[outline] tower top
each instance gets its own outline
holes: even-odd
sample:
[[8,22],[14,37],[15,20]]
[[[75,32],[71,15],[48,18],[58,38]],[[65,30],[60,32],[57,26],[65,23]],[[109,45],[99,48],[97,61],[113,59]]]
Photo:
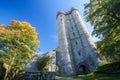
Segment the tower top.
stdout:
[[56,18],[61,14],[67,15],[72,13],[72,11],[77,10],[79,10],[75,7],[72,7],[70,11],[66,12],[62,10],[63,11],[58,11],[57,16],[56,14]]
[[79,10],[75,7],[73,7],[72,6],[71,11],[75,10]]
[[64,14],[65,16],[66,12],[64,11],[58,11],[58,12],[56,16],[56,17],[61,14]]

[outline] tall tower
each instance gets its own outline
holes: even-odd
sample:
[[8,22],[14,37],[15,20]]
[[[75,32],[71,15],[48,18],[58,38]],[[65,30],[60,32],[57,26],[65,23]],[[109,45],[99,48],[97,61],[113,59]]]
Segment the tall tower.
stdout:
[[62,75],[71,75],[83,73],[87,73],[97,68],[98,64],[96,54],[96,47],[93,41],[91,36],[88,32],[82,20],[78,10],[77,8],[70,8],[72,9],[68,12],[66,12],[62,11],[58,12],[57,16],[58,32],[58,51],[56,55],[57,60],[57,64],[59,68],[59,73]]

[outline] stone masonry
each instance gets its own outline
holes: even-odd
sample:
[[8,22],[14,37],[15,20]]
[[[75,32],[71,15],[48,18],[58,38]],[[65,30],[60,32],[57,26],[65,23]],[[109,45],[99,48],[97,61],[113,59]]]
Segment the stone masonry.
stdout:
[[57,61],[56,61],[59,68],[59,74],[62,75],[71,75],[84,73],[88,73],[92,71],[98,67],[98,61],[96,55],[96,47],[93,41],[91,36],[88,32],[82,20],[78,10],[77,8],[73,8],[68,12],[66,12],[62,11],[58,12],[57,16],[58,32],[58,50],[56,56]]
[[26,66],[24,71],[27,72],[38,72],[39,71],[36,65],[37,63],[37,59],[38,59],[45,56],[49,56],[50,58],[50,62],[47,66],[48,70],[48,72],[55,72],[56,70],[56,64],[55,66],[56,62],[56,52],[54,51],[51,51],[44,53],[41,55],[34,55],[29,61]]

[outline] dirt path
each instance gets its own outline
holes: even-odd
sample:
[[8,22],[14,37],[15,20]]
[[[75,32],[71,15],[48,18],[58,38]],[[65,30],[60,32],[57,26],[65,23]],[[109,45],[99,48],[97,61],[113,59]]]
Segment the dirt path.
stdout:
[[68,78],[56,76],[55,79],[58,80],[83,80],[81,79],[80,79]]

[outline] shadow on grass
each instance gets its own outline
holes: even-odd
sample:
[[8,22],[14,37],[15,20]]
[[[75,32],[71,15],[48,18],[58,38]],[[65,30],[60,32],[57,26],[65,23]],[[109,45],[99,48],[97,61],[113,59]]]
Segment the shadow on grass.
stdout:
[[95,73],[92,73],[88,74],[80,75],[70,76],[73,78],[79,78],[85,80],[120,80],[120,74],[101,74]]

